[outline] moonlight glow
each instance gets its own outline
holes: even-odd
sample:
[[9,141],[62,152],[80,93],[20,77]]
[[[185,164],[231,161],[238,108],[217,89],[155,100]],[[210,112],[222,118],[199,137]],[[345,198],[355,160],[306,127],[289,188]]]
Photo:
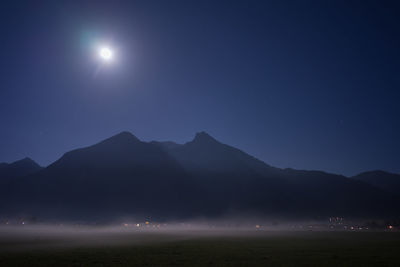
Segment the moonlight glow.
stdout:
[[110,61],[112,59],[113,53],[111,49],[107,47],[102,47],[101,49],[100,47],[99,53],[100,57],[105,61]]

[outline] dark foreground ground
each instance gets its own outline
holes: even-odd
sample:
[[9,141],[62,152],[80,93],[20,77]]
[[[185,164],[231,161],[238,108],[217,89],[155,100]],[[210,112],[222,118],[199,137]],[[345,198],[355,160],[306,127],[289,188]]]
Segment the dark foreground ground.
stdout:
[[196,231],[144,232],[119,230],[91,232],[63,230],[61,234],[57,231],[44,232],[33,229],[14,230],[4,229],[0,231],[0,266],[363,266],[400,266],[400,233],[392,232],[319,232],[233,231],[226,232],[206,231]]

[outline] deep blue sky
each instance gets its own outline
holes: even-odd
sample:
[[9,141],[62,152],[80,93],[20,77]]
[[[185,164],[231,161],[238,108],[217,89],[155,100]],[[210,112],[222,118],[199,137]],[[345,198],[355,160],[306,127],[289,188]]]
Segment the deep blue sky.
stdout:
[[[400,8],[395,2],[343,1],[201,1],[92,1],[52,1],[2,2],[0,10],[1,55],[0,66],[0,161],[10,162],[28,156],[45,166],[69,150],[92,144],[124,130],[130,131],[142,140],[171,140],[181,143],[191,140],[196,132],[204,130],[222,142],[235,146],[275,166],[322,170],[350,175],[366,170],[381,169],[400,173]],[[117,54],[114,64],[101,66],[92,45],[98,41],[112,44]]]

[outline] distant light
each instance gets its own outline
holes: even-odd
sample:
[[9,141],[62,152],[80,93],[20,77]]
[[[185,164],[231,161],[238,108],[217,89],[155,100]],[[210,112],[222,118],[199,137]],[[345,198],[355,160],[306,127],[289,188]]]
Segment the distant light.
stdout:
[[99,53],[100,57],[104,60],[106,61],[110,61],[112,59],[113,53],[111,49],[107,47],[102,47],[101,49],[100,47]]

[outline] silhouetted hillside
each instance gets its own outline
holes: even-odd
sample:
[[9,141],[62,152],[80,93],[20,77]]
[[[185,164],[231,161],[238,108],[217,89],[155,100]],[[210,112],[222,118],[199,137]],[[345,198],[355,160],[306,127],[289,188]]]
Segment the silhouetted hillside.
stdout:
[[178,144],[171,142],[143,142],[130,133],[123,132],[94,145],[68,152],[58,160],[38,172],[11,181],[6,187],[1,195],[0,214],[30,214],[45,218],[99,220],[112,220],[121,216],[138,216],[162,219],[179,218],[214,217],[225,215],[256,214],[262,216],[275,216],[295,218],[318,218],[330,216],[372,217],[390,217],[397,216],[398,199],[379,188],[366,183],[338,175],[321,172],[274,168],[236,148],[221,143],[206,133],[198,133],[193,140],[184,144]]
[[9,164],[7,163],[0,163],[0,179],[19,177],[34,173],[38,171],[43,168],[40,166],[35,162],[31,159],[27,157],[23,159]]
[[[22,186],[17,182],[13,184],[13,190],[20,191],[21,194],[14,194],[10,197],[16,204],[17,211],[22,211],[28,206],[29,212],[60,217],[67,217],[100,218],[104,215],[120,216],[126,214],[157,214],[157,216],[166,216],[178,213],[185,204],[181,196],[190,190],[185,190],[185,173],[182,167],[163,150],[159,146],[149,143],[142,142],[130,133],[123,132],[92,146],[67,152],[58,160],[37,174],[25,178]],[[24,200],[30,198],[29,204]],[[19,195],[25,196],[21,199]]]
[[354,179],[362,181],[375,186],[392,193],[400,195],[400,175],[378,170],[374,171],[364,172],[352,177]]
[[264,174],[272,172],[276,169],[259,160],[235,148],[221,143],[216,140],[205,132],[196,133],[195,139],[182,145],[175,144],[171,146],[171,142],[159,143],[173,157],[187,169],[194,171],[225,172],[236,173],[251,173]]

